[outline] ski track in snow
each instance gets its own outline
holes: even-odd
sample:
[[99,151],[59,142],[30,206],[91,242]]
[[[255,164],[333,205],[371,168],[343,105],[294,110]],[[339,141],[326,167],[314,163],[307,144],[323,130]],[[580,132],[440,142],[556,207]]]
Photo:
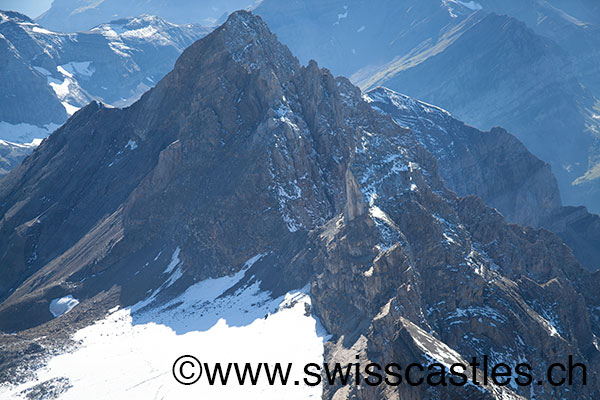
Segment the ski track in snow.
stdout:
[[[71,387],[60,395],[58,399],[154,399],[209,398],[230,399],[249,398],[272,399],[321,399],[322,387],[310,387],[302,383],[304,363],[323,363],[323,344],[328,338],[318,319],[305,311],[310,303],[309,286],[274,299],[267,292],[261,291],[256,281],[224,296],[225,292],[240,282],[249,268],[266,254],[260,254],[247,261],[244,268],[234,275],[199,282],[171,301],[151,309],[135,306],[124,309],[113,308],[104,319],[75,333],[73,339],[80,343],[74,351],[53,357],[38,371],[36,380],[14,386],[0,385],[0,398],[25,398],[27,391],[38,384],[61,377],[67,378]],[[242,368],[244,363],[282,363],[284,371],[288,363],[293,363],[289,384],[270,386],[263,377],[256,386],[248,384],[242,386],[233,381],[225,386],[208,384],[205,373],[195,385],[185,386],[177,383],[172,375],[172,365],[177,358],[189,354],[212,367],[213,363],[239,362]],[[179,257],[178,247],[169,266]],[[294,380],[302,381],[296,386]]]

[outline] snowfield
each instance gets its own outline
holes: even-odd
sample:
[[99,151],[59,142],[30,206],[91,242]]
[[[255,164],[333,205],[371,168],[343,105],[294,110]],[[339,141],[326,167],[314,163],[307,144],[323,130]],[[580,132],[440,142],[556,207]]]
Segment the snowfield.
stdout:
[[[237,290],[226,292],[243,278],[246,270],[263,255],[258,255],[247,261],[245,269],[232,276],[202,281],[192,286],[180,296],[158,307],[154,306],[147,300],[127,309],[114,309],[102,320],[77,332],[73,339],[81,343],[74,351],[51,358],[46,365],[38,370],[36,380],[12,386],[0,384],[0,398],[24,398],[38,385],[45,382],[63,382],[65,389],[58,399],[166,399],[203,398],[236,399],[245,398],[268,399],[321,399],[322,388],[306,386],[302,380],[304,363],[323,363],[323,344],[328,338],[318,319],[310,313],[311,300],[308,294],[308,286],[275,299],[260,289],[256,281]],[[197,383],[187,386],[177,383],[172,374],[173,364],[178,357],[189,354],[210,365],[220,362],[225,367],[228,362],[247,363],[282,363],[284,371],[288,363],[294,363],[288,386],[277,384],[271,387],[263,376],[255,387],[248,383],[242,386],[233,381],[225,386],[208,384],[205,371]],[[301,381],[299,385],[294,384],[295,379]]]

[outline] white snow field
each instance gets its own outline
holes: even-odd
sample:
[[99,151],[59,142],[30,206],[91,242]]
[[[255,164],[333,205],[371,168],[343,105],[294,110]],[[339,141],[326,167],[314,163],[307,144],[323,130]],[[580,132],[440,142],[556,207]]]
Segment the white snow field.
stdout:
[[[53,357],[37,371],[36,380],[15,385],[0,385],[0,398],[23,398],[38,384],[59,378],[67,378],[71,387],[60,395],[59,399],[321,399],[322,388],[305,385],[303,370],[306,363],[322,364],[324,343],[328,338],[318,319],[308,312],[311,300],[306,287],[274,299],[255,283],[223,294],[242,279],[246,270],[263,255],[258,255],[247,261],[245,269],[233,276],[202,281],[192,286],[180,296],[156,308],[147,307],[157,293],[152,294],[149,299],[127,309],[114,309],[102,320],[77,332],[73,338],[80,343],[74,351]],[[256,386],[250,384],[238,385],[233,366],[230,383],[209,385],[204,371],[199,381],[192,385],[180,385],[172,375],[173,362],[182,355],[193,355],[203,364],[222,363],[224,370],[228,363],[238,362],[243,369],[245,363],[282,363],[284,372],[288,363],[294,363],[288,385],[269,385],[263,370]]]

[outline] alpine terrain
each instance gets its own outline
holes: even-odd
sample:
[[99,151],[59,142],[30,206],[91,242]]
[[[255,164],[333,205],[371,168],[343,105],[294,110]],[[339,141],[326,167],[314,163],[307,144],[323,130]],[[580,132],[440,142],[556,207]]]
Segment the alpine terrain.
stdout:
[[[225,23],[184,51],[168,74],[133,104],[119,110],[94,101],[77,112],[0,181],[0,345],[0,397],[15,398],[158,398],[491,399],[591,399],[600,397],[598,336],[600,332],[600,272],[585,268],[569,246],[552,231],[506,222],[517,222],[543,226],[546,215],[563,210],[551,170],[505,131],[447,130],[459,121],[449,119],[427,132],[415,120],[409,127],[400,113],[404,104],[415,103],[414,116],[424,104],[406,98],[393,104],[396,94],[382,89],[364,94],[346,78],[336,77],[312,60],[302,66],[259,17],[245,10],[232,13]],[[306,385],[301,370],[305,363],[357,363],[363,370],[369,363],[436,363],[437,380],[445,379],[444,367],[487,355],[490,364],[525,362],[533,365],[534,385],[482,383],[485,366],[467,372],[464,385],[372,385],[350,370],[352,384]],[[207,363],[240,362],[295,363],[290,385],[208,385],[205,375],[195,385],[179,385],[172,376],[173,361],[188,353]],[[570,360],[587,365],[585,386],[577,373],[574,385],[553,386],[543,376],[548,364]],[[483,157],[500,169],[506,145],[516,149],[514,161],[532,168],[493,173],[482,161]],[[452,170],[446,158],[464,151],[473,155]],[[469,186],[488,179],[508,183],[475,190]],[[435,144],[451,137],[456,137],[455,147]],[[524,207],[541,207],[529,217],[519,209]],[[465,149],[468,134],[476,143]],[[514,180],[539,184],[509,185]]]
[[562,206],[558,185],[549,165],[532,155],[521,142],[505,130],[497,127],[488,132],[482,132],[455,119],[447,111],[382,87],[367,92],[366,98],[375,110],[390,115],[395,122],[412,130],[420,144],[427,148],[437,160],[440,174],[450,189],[463,196],[476,194],[488,205],[499,210],[508,221],[526,226],[544,227],[557,234],[568,244],[582,265],[594,271],[600,268],[600,216],[590,213],[583,207]]
[[[70,34],[56,33],[43,28],[24,15],[14,12],[0,11],[0,72],[3,78],[0,84],[0,139],[16,144],[28,144],[44,138],[61,125],[77,110],[95,99],[114,106],[124,106],[132,103],[157,82],[171,69],[176,59],[186,47],[210,31],[206,28],[193,24],[181,26],[170,23],[160,18],[148,15],[115,21],[97,26],[88,31]],[[0,149],[14,155],[13,160],[19,160],[19,155],[2,143]],[[8,168],[14,166],[14,162],[9,160]]]
[[516,135],[534,155],[550,164],[558,180],[563,202],[569,206],[585,205],[594,213],[600,212],[599,154],[600,114],[600,84],[598,70],[600,59],[600,14],[597,2],[549,0],[416,1],[412,0],[373,2],[361,0],[342,0],[330,1],[302,0],[291,2],[265,0],[254,10],[267,21],[277,35],[305,62],[312,58],[336,73],[344,74],[364,90],[384,86],[432,104],[439,105],[470,125],[486,130],[499,125]]

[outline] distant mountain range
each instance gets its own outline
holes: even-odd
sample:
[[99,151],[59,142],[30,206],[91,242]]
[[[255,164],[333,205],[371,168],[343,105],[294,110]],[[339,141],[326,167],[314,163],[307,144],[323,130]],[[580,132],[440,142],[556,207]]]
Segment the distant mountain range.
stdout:
[[23,144],[14,143],[2,140],[0,140],[0,177],[6,174],[32,152],[35,147],[39,144],[39,140],[31,143]]
[[177,24],[198,23],[205,25],[213,25],[219,20],[223,21],[230,12],[247,7],[253,4],[256,0],[207,0],[197,1],[175,0],[129,0],[125,1],[115,0],[54,0],[50,9],[38,18],[37,22],[50,29],[62,32],[71,32],[87,30],[104,22],[117,19],[134,17],[143,14],[158,15]]
[[86,32],[66,34],[49,31],[22,14],[11,12],[0,11],[0,71],[3,77],[0,87],[0,139],[18,143],[27,143],[37,138],[43,138],[63,123],[78,109],[95,99],[114,106],[124,106],[130,104],[151,87],[169,71],[178,55],[189,45],[207,33],[209,29],[193,24],[181,26],[172,24],[158,17],[144,16],[120,20],[97,26]]

